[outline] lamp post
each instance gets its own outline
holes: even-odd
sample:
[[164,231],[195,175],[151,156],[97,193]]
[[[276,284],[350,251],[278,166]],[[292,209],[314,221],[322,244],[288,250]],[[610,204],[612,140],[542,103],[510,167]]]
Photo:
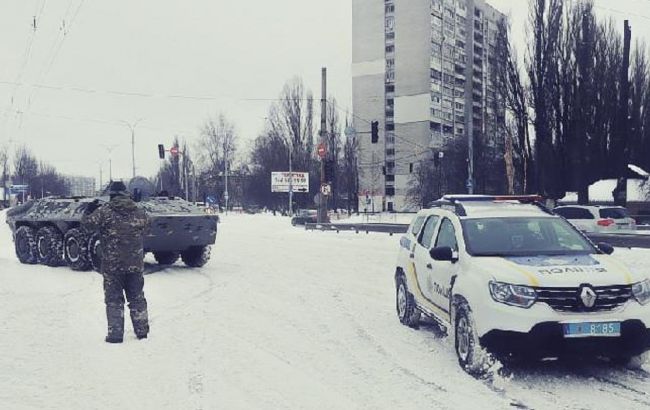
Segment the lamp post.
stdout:
[[132,176],[134,177],[136,176],[135,155],[135,151],[134,147],[135,143],[135,129],[139,123],[144,119],[140,118],[133,122],[123,121],[121,122],[131,129],[131,140],[132,162]]

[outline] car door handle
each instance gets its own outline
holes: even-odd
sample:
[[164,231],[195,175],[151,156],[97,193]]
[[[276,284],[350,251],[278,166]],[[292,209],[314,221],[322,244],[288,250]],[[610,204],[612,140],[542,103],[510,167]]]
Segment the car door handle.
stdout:
[[429,262],[426,266],[427,269],[433,269],[431,262],[430,264]]

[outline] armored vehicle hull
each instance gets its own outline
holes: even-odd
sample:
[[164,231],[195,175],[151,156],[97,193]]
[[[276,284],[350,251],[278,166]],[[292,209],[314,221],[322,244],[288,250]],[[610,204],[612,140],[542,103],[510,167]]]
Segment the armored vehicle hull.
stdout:
[[[86,231],[81,225],[81,218],[110,200],[108,196],[91,198],[46,198],[27,202],[8,211],[6,221],[12,230],[17,258],[23,263],[32,264],[39,263],[51,266],[67,265],[76,270],[97,269],[101,258],[98,233]],[[199,267],[207,263],[210,255],[210,245],[215,243],[217,230],[218,216],[206,213],[199,207],[182,199],[170,197],[147,197],[136,204],[144,210],[150,221],[150,229],[144,237],[144,252],[151,252],[160,264],[174,264],[180,257],[188,266]]]

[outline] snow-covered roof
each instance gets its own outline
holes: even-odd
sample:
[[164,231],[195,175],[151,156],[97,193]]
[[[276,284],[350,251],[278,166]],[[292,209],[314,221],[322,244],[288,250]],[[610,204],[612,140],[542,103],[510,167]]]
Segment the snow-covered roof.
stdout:
[[[589,202],[613,202],[613,197],[612,192],[616,186],[618,180],[614,179],[608,179],[604,180],[600,180],[589,186]],[[650,201],[650,184],[648,181],[639,179],[627,179],[627,201],[636,202],[641,202]],[[571,203],[572,202],[577,202],[577,193],[573,192],[569,192],[565,197],[559,200],[561,202]]]

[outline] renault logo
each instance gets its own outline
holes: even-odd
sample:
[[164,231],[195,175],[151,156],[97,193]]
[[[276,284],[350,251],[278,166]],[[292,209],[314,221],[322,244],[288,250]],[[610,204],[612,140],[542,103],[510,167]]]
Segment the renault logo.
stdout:
[[594,305],[596,301],[597,297],[597,295],[594,290],[590,287],[583,287],[580,293],[580,297],[584,306],[588,308],[592,308]]

